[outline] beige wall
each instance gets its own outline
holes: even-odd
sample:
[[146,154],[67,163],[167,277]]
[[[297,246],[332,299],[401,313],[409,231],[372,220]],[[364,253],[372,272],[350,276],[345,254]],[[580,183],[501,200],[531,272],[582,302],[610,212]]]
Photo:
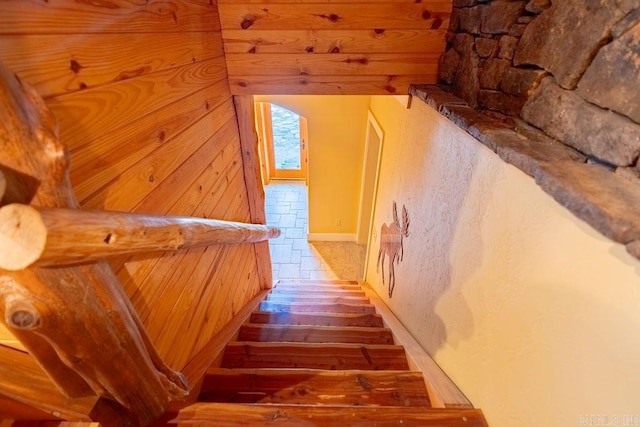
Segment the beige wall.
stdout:
[[[308,118],[309,143],[308,147],[309,167],[309,234],[346,234],[353,238],[356,231],[360,185],[368,107],[370,96],[255,96],[256,102],[273,102]],[[335,225],[339,218],[341,225]]]
[[621,245],[614,244],[569,213],[538,188],[532,179],[499,158],[417,99],[409,111],[392,99],[376,96],[371,99],[371,108],[385,132],[384,148],[374,226],[378,233],[383,222],[392,222],[391,201],[407,205],[410,217],[410,236],[404,240],[404,259],[396,268],[397,283],[391,301],[376,269],[378,242],[373,243],[366,277],[420,342],[485,415],[491,426],[576,426],[580,415],[616,415],[622,426],[624,414],[640,414],[640,262],[629,256]]

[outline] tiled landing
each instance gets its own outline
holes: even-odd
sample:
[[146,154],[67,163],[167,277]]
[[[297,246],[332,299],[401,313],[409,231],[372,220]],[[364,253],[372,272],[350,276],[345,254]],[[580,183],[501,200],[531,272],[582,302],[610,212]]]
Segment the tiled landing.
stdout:
[[308,227],[308,210],[307,187],[303,181],[282,180],[282,181],[273,180],[265,187],[267,224],[277,226],[282,229],[282,234],[279,238],[270,240],[271,254],[274,280],[283,279],[326,279],[361,280],[364,267],[365,251],[365,246],[347,242],[317,242],[309,243],[306,239]]

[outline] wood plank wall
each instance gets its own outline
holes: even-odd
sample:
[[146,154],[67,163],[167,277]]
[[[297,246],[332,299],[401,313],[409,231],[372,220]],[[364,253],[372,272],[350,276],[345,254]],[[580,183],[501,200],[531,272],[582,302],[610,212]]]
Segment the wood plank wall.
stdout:
[[438,57],[445,49],[445,35],[451,12],[451,0],[218,0],[231,90],[235,94],[406,94],[410,83],[436,83]]
[[[250,218],[236,115],[229,88],[216,2],[208,0],[89,1],[59,0],[49,2],[36,0],[5,0],[0,7],[0,59],[42,94],[58,120],[61,140],[68,145],[72,157],[71,179],[81,206],[88,208],[200,216],[249,222]],[[253,245],[227,245],[164,255],[158,254],[114,260],[112,264],[139,313],[160,353],[173,368],[182,369],[215,333],[260,290]]]

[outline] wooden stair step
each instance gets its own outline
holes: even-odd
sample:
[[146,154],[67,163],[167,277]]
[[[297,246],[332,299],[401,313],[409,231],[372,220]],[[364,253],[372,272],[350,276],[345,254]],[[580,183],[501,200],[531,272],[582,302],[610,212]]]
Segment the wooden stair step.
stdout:
[[309,285],[356,285],[360,286],[360,283],[356,280],[343,280],[321,279],[279,279],[276,285],[281,285],[279,284],[288,285],[294,284]]
[[319,343],[271,343],[249,342],[232,342],[227,345],[223,357],[221,367],[226,368],[294,368],[340,370],[408,370],[409,368],[403,347],[394,345],[331,344]]
[[365,291],[359,290],[350,290],[338,289],[330,290],[303,288],[272,288],[271,294],[275,296],[288,296],[298,295],[302,297],[366,297]]
[[287,312],[293,313],[298,312],[307,313],[305,312],[328,313],[350,313],[375,314],[375,307],[370,304],[320,303],[287,303],[281,304],[267,301],[263,301],[260,305],[259,310],[262,311]]
[[325,326],[345,326],[374,327],[378,328],[383,327],[382,317],[377,314],[356,314],[300,313],[293,313],[271,312],[257,311],[251,314],[250,323],[271,324],[294,325]]
[[317,326],[299,325],[285,325],[257,324],[249,323],[243,325],[240,329],[238,337],[238,341],[266,342],[299,342],[322,343],[349,343],[372,344],[394,344],[391,330],[386,328],[356,327]]
[[429,407],[430,403],[422,374],[418,372],[396,371],[366,371],[362,370],[344,371],[326,371],[295,369],[218,369],[208,369],[198,401],[240,403],[266,403],[291,404],[365,406],[380,406]]
[[360,291],[361,289],[360,285],[352,285],[342,284],[334,285],[312,284],[276,284],[273,289],[280,290],[287,290],[285,291],[294,290],[317,291],[337,291],[341,290],[352,291]]
[[287,294],[283,293],[269,293],[265,301],[277,303],[286,303],[293,302],[302,303],[306,302],[329,303],[361,303],[368,304],[371,300],[364,296],[339,296],[309,295],[298,293]]
[[389,426],[393,425],[412,426],[467,427],[488,427],[481,410],[473,409],[436,409],[365,407],[334,407],[303,405],[262,405],[250,404],[206,403],[191,404],[176,414],[168,414],[156,425],[175,426],[214,425],[219,427],[240,426],[262,426],[272,424],[285,427],[310,426],[352,426],[356,425],[377,426]]

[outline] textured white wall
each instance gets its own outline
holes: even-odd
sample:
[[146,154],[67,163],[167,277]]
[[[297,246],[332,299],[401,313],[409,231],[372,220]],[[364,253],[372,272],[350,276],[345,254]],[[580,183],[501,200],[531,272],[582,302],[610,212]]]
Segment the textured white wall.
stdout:
[[478,407],[482,408],[491,426],[576,426],[593,418],[578,417],[595,415],[616,416],[621,426],[626,415],[640,415],[640,262],[627,254],[623,246],[612,243],[560,206],[527,176],[498,157],[416,98],[408,111],[391,97],[375,97],[371,101],[371,108],[385,132],[381,173],[374,223],[378,236],[381,225],[392,221],[392,200],[407,206],[411,220],[409,237],[404,240],[404,261],[396,266],[396,286],[391,301],[376,269],[378,241],[372,243],[366,277],[410,331]]

